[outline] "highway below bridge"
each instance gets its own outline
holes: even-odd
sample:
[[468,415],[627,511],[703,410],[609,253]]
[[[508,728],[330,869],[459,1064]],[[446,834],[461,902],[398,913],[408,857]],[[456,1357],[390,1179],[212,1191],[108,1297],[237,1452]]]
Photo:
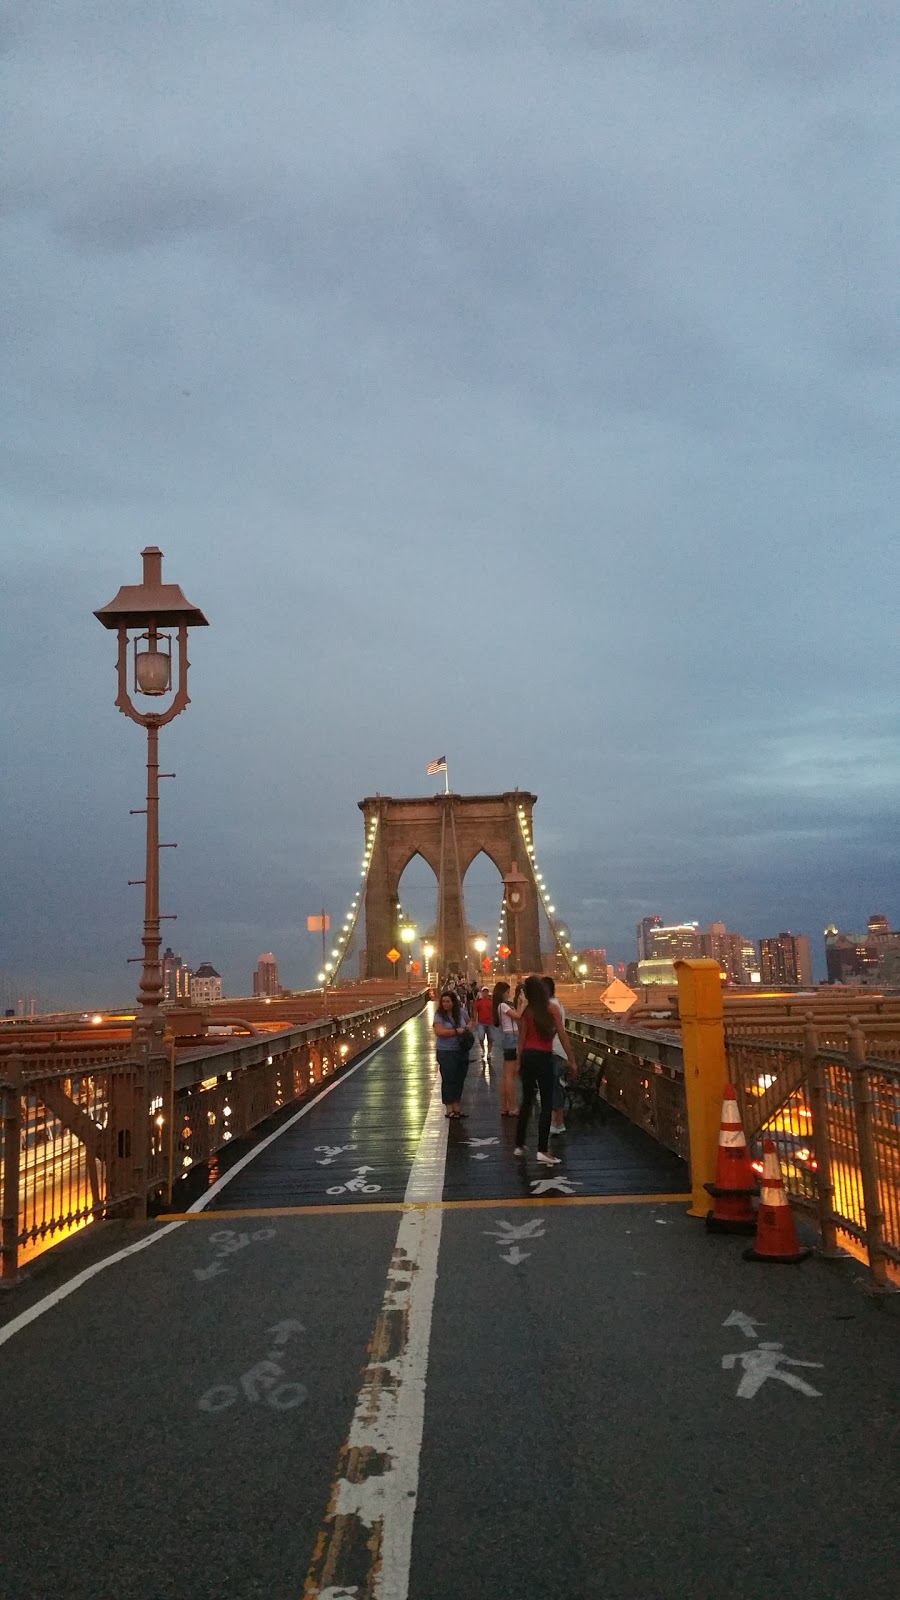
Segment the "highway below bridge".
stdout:
[[897,1595],[900,1414],[897,1301],[870,1296],[860,1263],[811,1261],[798,1268],[745,1263],[741,1240],[711,1235],[686,1214],[686,1165],[613,1111],[558,1138],[559,1168],[536,1165],[534,1127],[526,1159],[513,1156],[514,1124],[499,1117],[495,1071],[472,1057],[460,1123],[443,1120],[428,1013],[415,1017],[228,1157],[211,1187],[199,1187],[153,1224],[110,1223],[66,1242],[0,1303],[0,1448],[6,1491],[0,1595],[14,1600],[478,1600],[597,1596],[599,1600],[879,1599]]

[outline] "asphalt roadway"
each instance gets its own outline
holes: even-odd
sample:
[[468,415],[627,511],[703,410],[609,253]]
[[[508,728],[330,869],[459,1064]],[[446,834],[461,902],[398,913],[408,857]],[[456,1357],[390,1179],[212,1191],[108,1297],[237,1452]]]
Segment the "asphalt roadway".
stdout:
[[[743,1261],[741,1240],[711,1236],[685,1212],[683,1168],[618,1118],[565,1134],[563,1166],[550,1172],[513,1153],[511,1126],[498,1118],[494,1087],[473,1058],[465,1099],[469,1120],[448,1127],[439,1112],[427,1019],[415,1019],[205,1195],[188,1220],[94,1231],[69,1242],[0,1304],[0,1455],[5,1490],[0,1547],[0,1600],[407,1600],[556,1600],[559,1595],[615,1600],[876,1600],[899,1593],[900,1319],[896,1302],[874,1302],[856,1261],[769,1267]],[[49,1306],[83,1271],[130,1250]]]

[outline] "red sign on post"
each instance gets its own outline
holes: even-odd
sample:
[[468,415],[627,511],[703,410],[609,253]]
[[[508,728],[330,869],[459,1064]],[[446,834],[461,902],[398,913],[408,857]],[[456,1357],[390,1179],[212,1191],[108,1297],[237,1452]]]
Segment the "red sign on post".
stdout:
[[319,915],[308,916],[307,921],[307,925],[308,931],[325,932],[330,930],[331,920],[328,914],[323,913]]
[[401,953],[397,949],[392,947],[386,954],[386,958],[392,963],[396,963],[400,958]]
[[500,946],[498,953],[503,960],[507,959],[511,953],[510,947],[504,944]]

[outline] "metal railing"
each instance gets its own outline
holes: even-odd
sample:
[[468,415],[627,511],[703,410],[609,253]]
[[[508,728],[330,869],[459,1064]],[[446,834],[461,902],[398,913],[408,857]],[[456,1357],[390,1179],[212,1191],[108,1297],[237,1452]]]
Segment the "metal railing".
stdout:
[[[789,1199],[817,1226],[826,1255],[848,1250],[866,1260],[876,1286],[900,1279],[900,1066],[867,1053],[867,1040],[857,1020],[850,1019],[846,1032],[848,1048],[843,1053],[826,1047],[811,1020],[805,1024],[802,1041],[752,1040],[725,1030],[728,1076],[736,1088],[747,1138],[759,1166],[764,1136],[775,1142]],[[608,1027],[584,1017],[569,1017],[566,1024],[580,1070],[595,1070],[599,1095],[665,1146],[689,1160],[689,1142],[682,1042],[678,1035]]]
[[153,1060],[102,1060],[80,1051],[15,1052],[0,1056],[0,1284],[17,1282],[20,1268],[33,1256],[96,1219],[145,1214],[149,1197],[169,1194],[174,1181],[323,1080],[422,1008],[425,997],[418,993],[356,1013],[182,1054],[175,1065],[174,1051]]
[[606,1102],[682,1158],[688,1159],[689,1150],[682,1043],[678,1035],[609,1027],[585,1017],[569,1015],[565,1023],[579,1069],[597,1072],[597,1091]]

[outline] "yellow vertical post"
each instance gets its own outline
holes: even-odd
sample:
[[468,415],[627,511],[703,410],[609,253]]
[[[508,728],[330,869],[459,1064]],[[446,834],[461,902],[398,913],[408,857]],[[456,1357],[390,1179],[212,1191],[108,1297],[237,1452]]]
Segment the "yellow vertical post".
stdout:
[[675,961],[684,1058],[684,1070],[689,1134],[692,1201],[688,1215],[705,1218],[710,1206],[710,1199],[704,1185],[715,1181],[723,1092],[728,1076],[725,1042],[721,970],[717,961],[707,959],[681,959]]

